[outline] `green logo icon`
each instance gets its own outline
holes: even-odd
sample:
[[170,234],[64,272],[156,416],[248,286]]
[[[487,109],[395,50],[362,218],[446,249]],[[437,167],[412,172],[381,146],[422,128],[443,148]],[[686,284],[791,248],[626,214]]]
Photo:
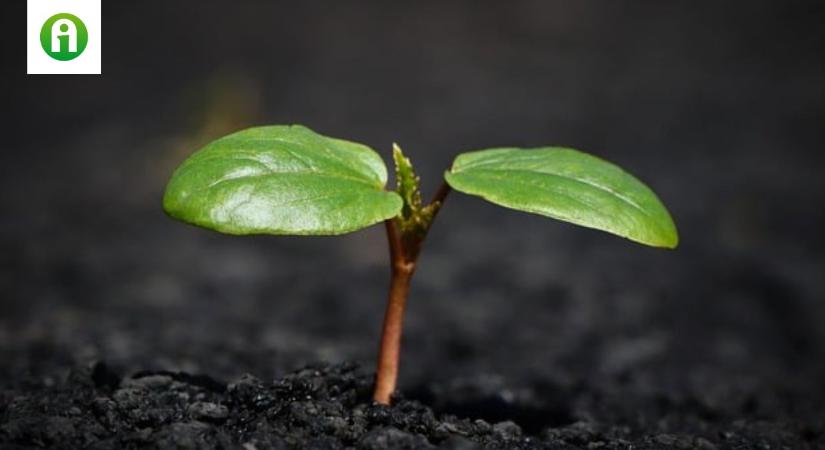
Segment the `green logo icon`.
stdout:
[[60,13],[49,18],[44,24],[41,30],[40,37],[41,45],[46,54],[55,60],[64,61],[68,61],[76,58],[82,54],[86,47],[88,42],[88,32],[84,23],[77,17],[68,13]]

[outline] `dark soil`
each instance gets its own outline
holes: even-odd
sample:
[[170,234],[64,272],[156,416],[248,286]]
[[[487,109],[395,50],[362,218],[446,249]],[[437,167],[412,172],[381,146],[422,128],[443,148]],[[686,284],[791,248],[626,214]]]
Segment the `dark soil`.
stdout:
[[[759,418],[758,409],[768,407],[776,414],[782,404],[764,405],[756,392],[747,392],[745,404],[733,406],[709,392],[697,397],[675,398],[660,394],[641,399],[583,385],[565,389],[545,384],[514,390],[489,379],[472,379],[445,392],[429,392],[430,399],[436,399],[436,410],[418,401],[398,397],[391,408],[370,402],[371,377],[352,365],[308,367],[268,383],[248,374],[224,384],[209,377],[176,372],[142,372],[123,379],[100,362],[92,367],[72,370],[66,378],[50,386],[32,386],[19,392],[4,394],[0,440],[4,448],[173,449],[205,449],[358,448],[362,449],[487,448],[563,449],[567,448],[656,449],[825,448],[822,422],[812,415],[808,421]],[[796,404],[801,399],[773,399]]]

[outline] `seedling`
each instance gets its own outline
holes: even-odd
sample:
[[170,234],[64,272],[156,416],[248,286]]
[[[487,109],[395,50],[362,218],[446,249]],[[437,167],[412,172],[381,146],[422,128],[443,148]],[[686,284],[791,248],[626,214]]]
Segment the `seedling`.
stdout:
[[609,232],[651,247],[676,248],[678,241],[676,228],[666,208],[649,188],[617,166],[589,154],[568,148],[544,147],[531,149],[497,148],[459,154],[431,202],[424,205],[413,166],[396,144],[393,148],[396,180],[396,191],[386,191],[387,169],[378,153],[361,144],[323,136],[301,125],[253,127],[218,139],[192,155],[177,168],[166,189],[163,201],[165,211],[172,217],[205,228],[233,235],[343,235],[384,221],[387,232],[391,265],[391,281],[378,358],[374,401],[388,405],[396,387],[403,316],[410,283],[424,239],[451,189],[485,199],[495,204]]

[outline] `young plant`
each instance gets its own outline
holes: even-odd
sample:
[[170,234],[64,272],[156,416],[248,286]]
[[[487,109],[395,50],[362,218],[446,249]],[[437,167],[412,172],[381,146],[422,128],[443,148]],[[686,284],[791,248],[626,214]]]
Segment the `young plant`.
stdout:
[[424,239],[451,189],[480,197],[504,207],[529,212],[612,233],[654,247],[675,248],[678,242],[677,231],[667,210],[649,188],[617,166],[575,149],[548,147],[530,149],[500,148],[469,152],[459,155],[444,176],[445,180],[431,202],[424,205],[413,166],[396,144],[393,149],[397,190],[386,191],[387,170],[379,154],[361,144],[323,136],[301,125],[255,127],[220,138],[192,155],[177,168],[166,189],[163,201],[165,211],[172,217],[205,228],[233,235],[341,235],[384,221],[387,233],[391,260],[391,284],[378,357],[374,401],[388,405],[396,386],[403,316],[410,283]]

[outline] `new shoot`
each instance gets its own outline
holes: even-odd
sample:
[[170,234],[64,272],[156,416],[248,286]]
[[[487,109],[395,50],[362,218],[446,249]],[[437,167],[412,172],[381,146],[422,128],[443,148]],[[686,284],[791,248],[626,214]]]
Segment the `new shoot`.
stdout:
[[389,242],[391,280],[378,357],[374,401],[388,405],[395,391],[398,374],[403,318],[410,284],[424,240],[451,190],[482,198],[495,204],[611,233],[653,247],[676,248],[679,236],[669,213],[651,189],[616,165],[580,151],[559,147],[519,148],[495,148],[458,154],[432,201],[423,203],[420,182],[409,159],[394,144],[395,190],[386,190],[387,169],[379,154],[364,145],[321,135],[305,127],[294,125],[250,128],[216,140],[190,156],[177,168],[168,184],[162,204],[169,215],[190,224],[233,235],[341,235],[383,222]]

